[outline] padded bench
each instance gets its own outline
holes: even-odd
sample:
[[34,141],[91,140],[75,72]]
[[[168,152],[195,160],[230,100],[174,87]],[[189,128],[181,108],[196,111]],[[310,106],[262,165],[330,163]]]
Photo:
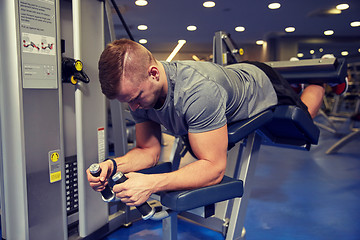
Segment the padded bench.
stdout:
[[[267,110],[249,119],[241,121],[228,125],[228,133],[229,145],[233,145],[240,141],[253,132],[259,129],[267,138],[277,143],[295,144],[297,146],[306,144],[306,150],[310,144],[316,144],[319,136],[319,130],[305,112],[299,108],[294,106],[278,106],[273,109]],[[180,212],[190,210],[199,207],[242,196],[243,192],[243,181],[225,176],[219,184],[211,186],[191,190],[164,192],[160,193],[161,199],[161,203],[174,211]],[[171,171],[171,162],[166,162],[140,172],[144,173],[162,173]]]

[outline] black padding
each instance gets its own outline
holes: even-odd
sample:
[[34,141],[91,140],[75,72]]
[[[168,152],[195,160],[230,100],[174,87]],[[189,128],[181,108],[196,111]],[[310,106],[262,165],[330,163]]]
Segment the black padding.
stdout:
[[305,111],[295,106],[287,106],[278,106],[275,108],[272,120],[259,129],[274,143],[294,145],[300,146],[306,144],[317,144],[318,142],[320,131],[313,121]]
[[237,197],[241,197],[243,194],[243,182],[240,180],[236,180],[226,176],[224,176],[223,180],[218,184],[210,186],[197,189],[181,191],[164,192],[160,193],[161,197],[161,201],[162,205],[167,207],[177,212],[185,211],[212,204],[218,202],[230,199]]
[[[274,67],[282,76],[284,78],[290,83],[316,83],[314,84],[323,83],[343,83],[347,74],[347,64],[345,58],[337,58],[339,59],[334,59],[334,63],[331,65],[314,65],[302,66],[296,67],[298,66],[284,67]],[[296,62],[293,63],[296,64]]]
[[154,166],[154,167],[149,168],[138,171],[139,173],[148,174],[157,174],[171,172],[172,170],[172,166],[171,162],[162,162],[164,163],[159,163],[159,164]]
[[271,121],[271,120],[273,116],[273,111],[271,110],[267,110],[251,118],[244,120],[232,123],[228,125],[228,140],[229,144],[233,144],[238,142],[265,124]]

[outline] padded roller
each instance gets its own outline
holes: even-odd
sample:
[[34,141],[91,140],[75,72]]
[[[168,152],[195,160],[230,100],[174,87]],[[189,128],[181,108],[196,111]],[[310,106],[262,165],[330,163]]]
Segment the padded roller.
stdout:
[[274,112],[273,119],[268,123],[261,128],[261,130],[271,141],[275,143],[292,145],[297,146],[306,145],[317,144],[319,139],[320,131],[316,125],[313,122],[308,113],[296,106],[291,106],[283,105],[276,107]]

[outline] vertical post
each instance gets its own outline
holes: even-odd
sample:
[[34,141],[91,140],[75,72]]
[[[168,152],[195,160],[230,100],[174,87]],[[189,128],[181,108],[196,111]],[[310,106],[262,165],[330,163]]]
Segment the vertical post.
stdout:
[[254,132],[248,136],[246,142],[246,147],[242,150],[244,154],[239,154],[238,158],[241,158],[240,163],[239,169],[240,169],[237,179],[241,179],[244,184],[244,195],[240,198],[235,198],[231,214],[228,230],[226,236],[226,240],[232,240],[241,238],[242,231],[244,224],[246,213],[247,205],[249,200],[254,178],[256,166],[258,158],[261,141],[261,137],[255,132]]
[[177,240],[177,236],[178,228],[177,229],[178,224],[177,213],[175,212],[171,212],[169,216],[170,217],[164,218],[162,221],[163,233],[163,240]]
[[[1,48],[0,110],[1,138],[1,192],[4,229],[6,239],[63,239],[67,238],[66,224],[64,208],[64,190],[62,165],[63,161],[61,148],[60,105],[58,62],[59,51],[57,38],[58,4],[55,0],[45,2],[33,0],[29,1],[17,0],[6,0],[0,2],[0,43],[6,47]],[[49,17],[47,22],[36,21],[35,15],[38,9],[44,10]],[[57,157],[52,158],[54,165],[50,162],[50,153],[54,153]]]
[[7,239],[28,239],[28,235],[27,196],[25,163],[23,129],[22,124],[23,120],[21,111],[22,109],[22,98],[20,90],[20,73],[19,60],[18,31],[13,31],[18,28],[18,23],[16,17],[17,8],[15,0],[6,0],[0,2],[0,30],[2,34],[0,34],[0,42],[4,48],[0,48],[1,55],[0,103],[1,145],[2,143],[1,166],[2,173],[0,178],[1,184],[2,200],[1,202],[3,226],[2,228],[5,234]]
[[[101,146],[107,146],[106,132],[107,130],[106,105],[106,100],[100,89],[100,84],[98,80],[97,64],[101,53],[104,48],[104,1],[90,1],[72,0],[74,59],[82,61],[84,65],[84,70],[91,80],[88,84],[80,82],[77,84],[75,92],[75,107],[76,137],[78,172],[79,222],[79,233],[80,237],[85,237],[99,229],[108,223],[109,219],[108,208],[108,204],[102,201],[101,196],[98,192],[93,191],[89,185],[86,175],[86,170],[93,162],[100,162],[104,160],[99,151],[105,151],[105,158],[108,154],[106,149],[101,149]],[[99,128],[106,133],[101,134],[104,138],[99,143]]]

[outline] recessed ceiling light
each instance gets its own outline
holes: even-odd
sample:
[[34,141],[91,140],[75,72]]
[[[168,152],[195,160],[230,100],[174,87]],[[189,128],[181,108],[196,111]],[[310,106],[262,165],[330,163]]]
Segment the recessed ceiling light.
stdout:
[[207,8],[211,8],[215,6],[215,2],[211,1],[207,1],[203,3],[203,6]]
[[347,51],[342,51],[341,54],[342,56],[346,56],[350,53]]
[[337,15],[342,13],[342,11],[338,9],[334,8],[330,8],[332,9],[328,9],[325,13],[331,15]]
[[237,26],[236,28],[235,26],[235,31],[240,32],[241,32],[245,31],[245,27],[241,26]]
[[360,21],[353,21],[355,22],[351,22],[350,25],[353,27],[359,27],[360,25]]
[[147,40],[145,39],[141,39],[140,38],[139,43],[144,44],[148,43],[147,42]]
[[321,48],[320,47],[319,52],[323,52],[323,48]]
[[146,30],[149,28],[145,25],[140,25],[136,28],[138,28],[138,30]]
[[329,36],[334,34],[334,31],[332,30],[326,30],[325,32],[324,30],[324,35]]
[[304,54],[302,53],[298,53],[297,56],[298,57],[300,58],[304,56]]
[[189,25],[187,28],[188,31],[194,31],[198,28],[194,25]]
[[284,31],[289,32],[294,32],[295,31],[295,27],[288,27],[284,29],[286,30]]
[[278,9],[282,6],[281,5],[280,3],[272,3],[268,5],[268,8],[271,9]]
[[140,6],[145,6],[149,3],[145,0],[136,0],[135,3],[135,5]]
[[264,41],[262,40],[257,40],[256,43],[258,45],[263,45],[264,43]]
[[314,54],[316,52],[313,50],[308,51],[311,53],[309,54]]
[[349,5],[347,4],[340,4],[336,6],[336,9],[341,10],[345,10],[349,8]]

